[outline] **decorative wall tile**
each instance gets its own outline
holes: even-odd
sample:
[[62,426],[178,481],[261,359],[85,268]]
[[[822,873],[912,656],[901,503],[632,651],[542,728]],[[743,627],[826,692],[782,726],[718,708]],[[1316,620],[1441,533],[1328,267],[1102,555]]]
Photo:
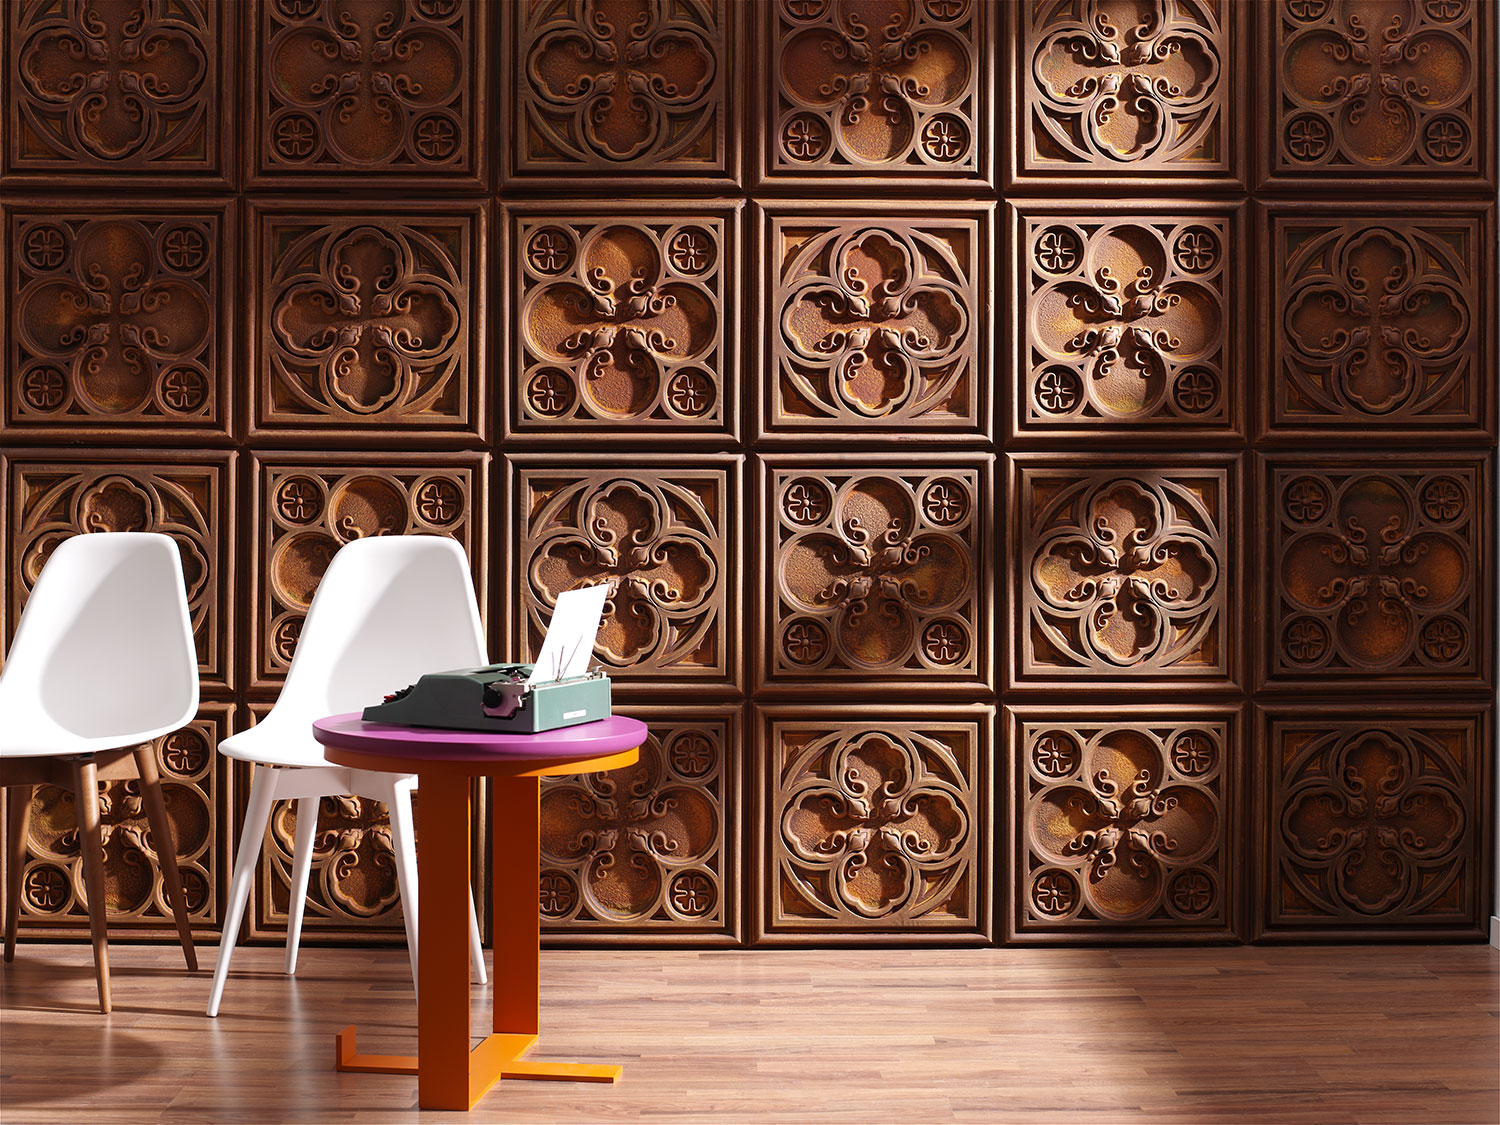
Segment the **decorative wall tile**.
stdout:
[[1494,428],[1493,334],[1483,331],[1493,305],[1492,227],[1482,209],[1438,205],[1395,205],[1379,212],[1314,211],[1304,203],[1296,208],[1276,207],[1264,212],[1273,292],[1274,348],[1264,352],[1273,367],[1266,379],[1270,428],[1326,434],[1335,428],[1350,436],[1401,429],[1401,436],[1425,437]]
[[705,456],[689,462],[625,455],[600,459],[552,455],[512,455],[508,511],[513,513],[514,528],[506,589],[518,592],[514,659],[530,660],[538,651],[558,593],[604,582],[612,586],[594,655],[620,689],[637,682],[654,688],[737,687],[741,673],[739,587],[739,456]]
[[926,691],[986,690],[989,673],[991,571],[989,550],[991,494],[989,456],[931,456],[898,465],[850,455],[767,455],[761,459],[760,482],[766,591],[762,597],[763,683],[819,687],[837,682],[846,690],[904,691],[919,682]]
[[1484,0],[1388,0],[1352,5],[1325,0],[1280,0],[1260,7],[1276,111],[1265,115],[1269,128],[1267,170],[1274,181],[1288,185],[1323,179],[1371,182],[1385,189],[1468,180],[1494,185],[1493,100],[1486,95],[1484,74],[1493,76],[1494,6]]
[[230,536],[235,526],[231,488],[234,453],[173,452],[171,463],[145,459],[122,450],[81,452],[69,449],[36,449],[3,457],[7,499],[7,639],[13,634],[28,596],[56,545],[77,533],[145,531],[169,534],[179,545],[202,688],[209,689],[232,687],[234,642],[229,600],[235,587]]
[[688,178],[726,185],[734,181],[738,138],[734,129],[735,67],[731,44],[740,6],[728,0],[681,0],[668,6],[648,0],[540,0],[534,3],[508,5],[501,55],[515,74],[501,83],[509,99],[511,128],[497,131],[502,144],[508,146],[509,176],[538,183],[547,180],[575,182],[580,178],[680,183]]
[[8,109],[4,116],[4,173],[10,183],[68,180],[96,183],[100,174],[138,182],[225,183],[228,178],[228,111],[232,101],[225,62],[233,57],[233,7],[222,0],[181,0],[169,6],[138,0],[66,3],[49,0],[17,0],[5,6],[2,54],[12,63],[7,69]]
[[289,668],[307,611],[329,562],[343,544],[371,535],[438,534],[455,538],[468,553],[482,613],[486,604],[486,454],[304,454],[254,453],[254,517],[256,532],[251,687],[277,686]]
[[584,940],[608,943],[627,933],[634,940],[666,940],[721,944],[739,939],[740,853],[740,708],[732,706],[701,709],[674,707],[624,708],[620,712],[646,721],[651,731],[637,765],[605,773],[542,779],[541,787],[541,907],[543,931],[565,942]]
[[737,424],[738,205],[703,207],[683,205],[633,207],[631,211],[572,208],[554,204],[508,209],[507,257],[517,316],[505,321],[510,334],[511,429],[517,433],[545,436],[571,431],[724,435]]
[[759,708],[763,745],[755,759],[760,795],[757,940],[764,943],[814,943],[821,940],[884,939],[898,943],[987,941],[990,927],[990,791],[993,709],[982,705],[914,709],[883,704],[876,708]]
[[1487,458],[1476,455],[1439,458],[1387,453],[1379,457],[1308,458],[1285,455],[1268,459],[1266,526],[1271,537],[1267,585],[1267,673],[1275,680],[1355,685],[1364,690],[1377,681],[1481,688],[1493,639],[1489,602],[1491,530],[1482,491],[1491,477]]
[[483,208],[476,204],[403,205],[400,210],[302,207],[294,211],[274,205],[255,205],[252,226],[257,293],[251,340],[257,375],[256,430],[345,428],[363,435],[378,434],[369,425],[474,435],[481,425],[480,348],[485,337],[482,286],[485,227]]
[[981,295],[989,291],[990,212],[984,205],[924,210],[920,216],[900,208],[830,210],[810,203],[790,212],[775,208],[761,214],[764,268],[762,361],[765,374],[762,432],[772,436],[810,436],[818,432],[937,439],[982,437],[990,431],[990,315]]
[[[229,770],[216,753],[217,742],[230,735],[232,704],[206,702],[189,726],[152,740],[164,799],[172,829],[190,923],[197,937],[213,933],[220,922],[222,888],[227,888],[225,811],[228,807]],[[151,833],[137,780],[100,782],[100,819],[105,858],[106,902],[111,932],[176,939],[175,924],[160,872],[158,844]],[[75,798],[70,790],[43,784],[34,794],[21,881],[21,917],[25,935],[87,935],[88,925]]]
[[1017,213],[1016,305],[1022,329],[1015,334],[1027,385],[1015,398],[1015,431],[1059,436],[1112,430],[1222,433],[1235,422],[1241,390],[1231,382],[1240,376],[1238,337],[1241,230],[1236,213],[1224,208],[1143,206],[1123,214],[1115,207],[1105,211],[1087,207],[1028,206]]
[[1012,454],[1011,501],[1014,514],[1014,617],[1010,639],[1012,677],[1027,686],[1055,683],[1119,686],[1169,678],[1197,682],[1229,679],[1237,669],[1235,605],[1229,594],[1239,582],[1232,550],[1237,540],[1235,463],[1223,456],[1159,457],[1144,463],[1111,456],[1108,468],[1097,468],[1099,458],[1083,454],[1051,456]]
[[929,182],[979,185],[990,181],[992,118],[987,24],[997,11],[992,5],[968,0],[926,0],[922,3],[863,3],[858,0],[776,0],[759,6],[761,67],[767,90],[761,102],[769,108],[763,127],[763,174],[768,180],[798,179],[809,183],[840,175],[910,184]]
[[1490,884],[1486,858],[1492,854],[1491,753],[1488,713],[1480,708],[1423,701],[1417,704],[1386,706],[1363,703],[1357,708],[1265,707],[1260,719],[1260,880],[1257,892],[1258,936],[1296,940],[1315,938],[1483,937]]
[[1241,746],[1237,709],[1178,705],[1149,708],[1022,707],[1010,710],[1012,768],[1011,809],[1015,854],[1011,888],[1010,937],[1043,941],[1235,937],[1242,864],[1237,852]]
[[6,242],[10,264],[5,315],[9,339],[5,418],[9,427],[45,434],[80,434],[128,427],[132,441],[139,430],[157,427],[181,435],[188,431],[224,434],[228,429],[231,325],[224,277],[232,272],[233,226],[228,206],[137,206],[100,217],[98,207],[32,203],[7,207]]
[[493,5],[462,0],[379,0],[357,4],[332,0],[265,0],[251,17],[254,120],[248,142],[252,182],[348,184],[355,180],[430,184],[455,188],[482,186],[486,174],[485,105],[488,24]]
[[1224,0],[1134,0],[1123,4],[1079,3],[1074,0],[1051,0],[1006,6],[1017,24],[1011,39],[1019,53],[1013,64],[1015,179],[1064,181],[1080,176],[1106,176],[1121,184],[1141,186],[1159,176],[1210,182],[1234,181],[1238,171],[1237,126],[1230,121],[1229,107],[1245,36],[1243,20],[1251,6]]

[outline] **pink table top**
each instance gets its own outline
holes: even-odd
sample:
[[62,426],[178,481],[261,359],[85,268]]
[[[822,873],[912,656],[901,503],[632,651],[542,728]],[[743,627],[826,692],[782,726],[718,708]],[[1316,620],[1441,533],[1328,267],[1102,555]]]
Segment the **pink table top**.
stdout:
[[[315,740],[329,748],[328,759],[340,764],[370,769],[370,757],[389,757],[396,772],[410,772],[412,765],[468,766],[473,773],[498,772],[512,773],[530,763],[544,768],[633,750],[647,741],[647,726],[640,720],[619,716],[536,734],[526,734],[414,727],[363,721],[357,712],[320,718],[312,724]],[[396,759],[408,764],[404,771],[393,763]]]

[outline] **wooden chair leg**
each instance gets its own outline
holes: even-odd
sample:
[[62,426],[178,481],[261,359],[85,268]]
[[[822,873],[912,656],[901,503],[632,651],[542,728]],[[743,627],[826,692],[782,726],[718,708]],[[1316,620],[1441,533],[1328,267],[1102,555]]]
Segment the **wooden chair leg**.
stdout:
[[31,802],[35,789],[34,785],[14,785],[6,788],[8,835],[6,861],[7,868],[5,929],[4,936],[4,962],[13,961],[18,928],[22,878],[31,809]]
[[91,756],[74,759],[70,763],[80,834],[80,847],[101,1012],[108,1014],[112,1008],[109,981],[104,860],[98,799],[97,766],[95,759]]
[[167,894],[189,971],[194,973],[198,967],[189,923],[187,907],[176,856],[176,844],[160,785],[153,749],[148,745],[134,750],[135,765],[141,781],[142,796],[159,861]]

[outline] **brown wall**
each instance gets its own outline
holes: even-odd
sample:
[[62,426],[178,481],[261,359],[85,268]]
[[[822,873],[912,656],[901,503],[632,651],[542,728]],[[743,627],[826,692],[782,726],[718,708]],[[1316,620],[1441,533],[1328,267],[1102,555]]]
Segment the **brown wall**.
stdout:
[[[338,544],[367,533],[450,533],[468,548],[496,656],[525,658],[558,590],[620,578],[600,647],[622,710],[649,719],[654,738],[626,780],[562,779],[546,788],[542,898],[549,931],[567,940],[799,943],[1477,936],[1490,909],[1493,469],[1496,406],[1494,5],[1463,0],[1343,5],[1332,0],[1039,3],[639,0],[527,3],[166,0],[137,21],[134,2],[4,4],[4,636],[53,545],[79,530],[160,528],[182,544],[202,662],[202,719],[159,746],[197,922],[216,928],[246,781],[211,750],[273,702],[318,578]],[[325,800],[310,932],[345,939],[399,934],[380,808]],[[68,801],[46,790],[33,819],[22,910],[38,929],[83,927]],[[162,932],[163,900],[133,794],[119,788],[105,817],[117,927]],[[279,810],[250,918],[255,935],[284,923],[292,820]]]

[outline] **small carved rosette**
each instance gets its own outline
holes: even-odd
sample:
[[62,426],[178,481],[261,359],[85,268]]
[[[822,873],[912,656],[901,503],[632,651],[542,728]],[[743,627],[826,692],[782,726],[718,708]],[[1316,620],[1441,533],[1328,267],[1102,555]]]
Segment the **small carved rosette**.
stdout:
[[502,136],[513,148],[514,171],[519,174],[600,174],[613,177],[657,175],[725,178],[731,162],[727,125],[730,57],[726,32],[732,5],[728,0],[575,0],[569,3],[507,5],[506,18],[516,21],[515,57],[518,61],[514,99],[514,133]]
[[223,210],[130,210],[99,219],[86,213],[37,207],[10,211],[7,227],[11,285],[6,297],[10,371],[6,378],[7,419],[16,425],[54,430],[121,425],[226,429],[227,419],[220,389],[228,330],[220,321],[222,245],[229,234]]
[[264,430],[329,425],[475,430],[472,346],[483,337],[477,277],[482,214],[476,208],[430,214],[404,213],[399,219],[373,213],[336,218],[271,210],[258,213],[255,222],[262,281],[256,349],[258,356],[257,423]]
[[1300,680],[1379,679],[1479,687],[1491,638],[1485,591],[1490,580],[1481,562],[1490,533],[1478,495],[1489,470],[1475,458],[1436,464],[1387,459],[1363,470],[1329,463],[1280,463],[1272,466],[1268,494],[1274,504],[1275,568],[1271,575],[1270,676]]
[[1481,214],[1423,207],[1420,219],[1401,213],[1323,218],[1277,211],[1270,218],[1277,324],[1271,424],[1278,429],[1401,427],[1404,431],[1429,429],[1448,437],[1456,427],[1484,428],[1494,387],[1485,385],[1481,324],[1492,295],[1482,262],[1487,239]]
[[1479,938],[1485,929],[1482,849],[1488,846],[1482,827],[1490,782],[1484,762],[1489,746],[1484,716],[1460,707],[1428,703],[1420,720],[1367,708],[1361,712],[1273,711],[1266,719],[1267,855],[1260,895],[1260,934],[1287,937],[1315,930],[1321,935],[1390,936],[1442,933]]
[[289,668],[306,614],[322,576],[342,545],[367,536],[412,534],[447,535],[462,543],[477,574],[484,573],[477,551],[483,540],[483,503],[480,480],[486,458],[477,454],[415,459],[391,456],[367,463],[331,465],[326,461],[270,454],[258,456],[257,474],[260,500],[256,629],[256,655],[252,682],[257,686],[276,686]]
[[604,773],[544,779],[541,792],[541,844],[540,906],[543,928],[567,940],[590,933],[664,934],[733,937],[737,916],[738,872],[734,864],[734,835],[738,826],[731,820],[738,793],[738,756],[731,722],[714,717],[703,721],[650,722],[651,733],[636,765]]
[[258,70],[261,77],[256,124],[260,174],[276,178],[320,173],[346,181],[351,172],[372,172],[403,177],[422,176],[442,180],[483,174],[471,123],[476,95],[475,42],[482,42],[486,4],[457,0],[382,0],[359,4],[328,0],[267,0],[258,6]]
[[763,5],[775,102],[767,133],[769,177],[845,174],[905,180],[917,176],[946,180],[986,178],[988,161],[984,67],[980,57],[989,5],[968,0],[880,0],[778,0]]
[[984,933],[988,920],[986,798],[989,746],[986,721],[893,721],[887,706],[877,720],[830,714],[798,720],[770,717],[767,760],[761,764],[765,809],[760,935],[773,941],[784,934],[805,942],[822,935],[889,933],[898,942]]
[[179,547],[202,684],[206,687],[229,687],[230,617],[224,604],[230,584],[225,564],[232,519],[228,501],[232,455],[180,455],[181,463],[116,466],[78,460],[55,461],[30,453],[9,458],[9,610],[13,628],[30,593],[57,544],[76,534],[98,532],[154,532],[169,535]]
[[3,6],[11,54],[7,68],[11,106],[6,115],[6,171],[89,176],[151,173],[179,176],[223,175],[220,100],[224,16],[238,14],[223,0],[180,0],[170,5],[144,2],[78,3],[61,4],[44,0],[16,0]]
[[906,218],[890,215],[838,218],[773,214],[768,223],[769,249],[775,268],[768,272],[767,305],[776,312],[764,318],[766,356],[773,371],[765,422],[769,433],[804,435],[812,431],[977,434],[986,431],[989,420],[981,416],[983,322],[976,315],[989,215],[968,213]]
[[1447,180],[1481,175],[1481,89],[1477,64],[1486,39],[1493,40],[1493,21],[1485,31],[1480,16],[1484,0],[1384,0],[1380,3],[1353,5],[1327,0],[1282,0],[1263,9],[1273,28],[1273,77],[1278,110],[1271,171],[1304,180],[1310,176],[1425,177]]
[[733,468],[665,468],[656,463],[622,463],[611,467],[534,467],[532,457],[509,459],[516,472],[512,507],[519,515],[517,561],[523,610],[516,618],[523,660],[538,653],[558,595],[569,589],[606,583],[611,586],[595,648],[595,659],[619,682],[676,682],[681,686],[733,684],[740,673],[737,646],[730,643],[735,611],[733,561],[737,552]]
[[1129,707],[1104,716],[1057,715],[1022,709],[1015,722],[1016,787],[1013,793],[1017,856],[1013,906],[1013,934],[1026,937],[1060,933],[1152,937],[1167,933],[1234,936],[1232,925],[1239,889],[1229,850],[1238,752],[1234,737],[1236,722],[1233,711],[1180,709],[1171,713],[1128,715]]
[[1028,215],[1023,218],[1022,261],[1025,359],[1029,385],[1017,420],[1023,431],[1123,426],[1226,427],[1231,415],[1229,324],[1234,298],[1228,254],[1233,241],[1231,219],[1225,215],[1114,218],[1095,215]]
[[1230,85],[1232,0],[1139,0],[1126,4],[1086,0],[1081,3],[1028,4],[1014,13],[1023,24],[1023,71],[1017,74],[1023,118],[1016,129],[1021,175],[1138,175],[1144,173],[1226,179],[1232,170],[1227,113]]
[[[232,705],[209,703],[188,726],[152,741],[164,800],[171,824],[189,920],[195,928],[211,926],[219,920],[210,881],[218,879],[217,816],[227,770],[216,760],[216,743],[228,735]],[[99,806],[109,927],[166,934],[175,932],[172,912],[161,874],[158,844],[151,833],[138,780],[100,782]],[[35,791],[22,863],[20,904],[23,917],[48,928],[87,932],[88,924],[77,812],[72,791],[44,784]]]
[[770,459],[766,480],[768,575],[775,597],[767,599],[767,678],[772,681],[926,682],[947,685],[984,680],[988,631],[984,618],[985,532],[988,474],[971,460],[912,472],[893,468],[834,468],[797,459]]
[[1174,468],[1164,464],[1099,471],[1018,457],[1014,488],[1020,543],[1016,577],[1020,615],[1012,645],[1017,680],[1051,681],[1229,677],[1233,632],[1229,625],[1231,468],[1210,459]]
[[514,427],[520,432],[555,433],[562,429],[608,430],[612,435],[643,431],[726,432],[734,405],[727,400],[735,369],[729,320],[733,304],[728,287],[735,272],[733,212],[678,209],[669,214],[624,216],[518,213],[513,216],[513,285],[519,304],[514,333]]

